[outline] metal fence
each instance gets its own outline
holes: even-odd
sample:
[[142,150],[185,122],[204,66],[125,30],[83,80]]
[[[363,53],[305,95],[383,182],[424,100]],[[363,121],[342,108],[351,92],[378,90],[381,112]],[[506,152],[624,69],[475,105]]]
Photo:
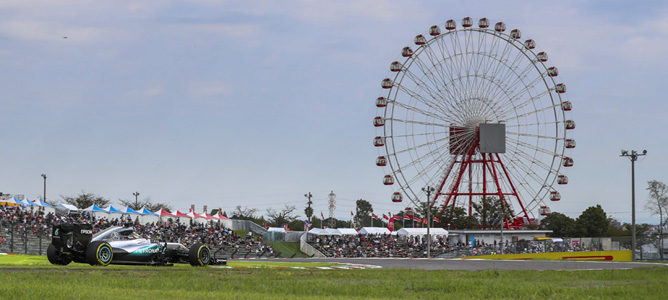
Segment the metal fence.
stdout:
[[[663,234],[663,250],[661,246],[661,240],[657,235],[649,237],[645,236],[636,236],[636,249],[635,260],[664,260],[668,259],[668,234]],[[612,250],[631,250],[632,246],[632,236],[618,236],[616,237],[612,237]],[[662,258],[661,252],[663,252],[663,256]]]
[[44,255],[46,254],[46,250],[51,240],[51,231],[41,228],[33,232],[32,230],[23,228],[19,225],[19,230],[16,230],[16,224],[10,223],[6,224],[0,224],[0,253],[14,253],[23,254]]

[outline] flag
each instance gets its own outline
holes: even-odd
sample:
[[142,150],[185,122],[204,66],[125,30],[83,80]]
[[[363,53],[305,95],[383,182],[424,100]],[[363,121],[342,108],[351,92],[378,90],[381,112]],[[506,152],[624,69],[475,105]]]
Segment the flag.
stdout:
[[325,218],[323,213],[321,210],[321,220],[325,221],[324,220]]
[[377,219],[378,219],[378,216],[372,213],[372,218]]
[[393,231],[394,227],[394,221],[395,219],[393,218],[389,220],[388,225],[388,229],[391,233]]
[[427,224],[427,219],[425,218],[423,218],[422,221],[423,224]]
[[308,231],[311,226],[311,223],[307,222],[309,221],[307,220],[304,225],[304,231]]
[[422,221],[419,217],[415,216],[413,216],[413,221],[420,222]]
[[288,224],[284,224],[283,227],[285,231],[290,231],[290,230],[287,225]]
[[383,219],[388,220],[389,220],[388,216],[384,214],[383,215]]
[[399,216],[395,215],[390,219],[393,220],[398,220],[401,218]]
[[433,221],[438,223],[439,221],[440,223],[440,219],[434,216],[433,219]]
[[409,215],[404,215],[404,220],[411,220],[411,216]]
[[355,216],[353,212],[351,211],[350,215],[351,213],[351,217],[354,217]]

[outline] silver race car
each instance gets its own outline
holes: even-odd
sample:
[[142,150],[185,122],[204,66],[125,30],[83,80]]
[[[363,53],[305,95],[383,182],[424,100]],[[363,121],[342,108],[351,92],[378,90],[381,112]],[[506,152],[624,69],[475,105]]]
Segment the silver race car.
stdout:
[[203,266],[211,264],[226,265],[226,260],[215,258],[208,246],[198,243],[188,248],[179,243],[156,242],[141,237],[135,233],[133,227],[121,227],[117,226],[108,228],[93,235],[91,224],[62,224],[53,226],[52,233],[52,241],[47,250],[47,257],[52,264],[61,265],[66,265],[73,261],[92,265],[127,264],[154,265],[171,265],[175,263],[189,263],[193,266]]

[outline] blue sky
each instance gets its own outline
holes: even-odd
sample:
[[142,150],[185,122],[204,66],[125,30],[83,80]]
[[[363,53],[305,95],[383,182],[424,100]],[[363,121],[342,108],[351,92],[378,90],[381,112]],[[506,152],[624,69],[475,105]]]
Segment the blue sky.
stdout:
[[443,3],[439,1],[185,1],[0,1],[0,83],[2,112],[0,192],[23,193],[32,198],[41,194],[41,172],[49,175],[47,199],[87,191],[115,200],[132,198],[132,191],[183,210],[192,204],[229,209],[239,205],[263,209],[292,204],[302,208],[306,191],[314,194],[315,212],[326,211],[326,195],[333,189],[337,195],[338,216],[347,218],[356,198],[368,199],[381,213],[402,208],[389,200],[391,192],[380,183],[384,172],[374,164],[377,152],[370,142],[375,133],[370,121],[375,115],[374,99],[381,94],[379,83],[388,73],[389,63],[399,57],[400,50],[432,25],[467,16],[505,22],[509,28],[518,28],[549,54],[550,62],[558,67],[574,107],[576,148],[572,154],[576,166],[568,171],[569,185],[560,189],[563,201],[551,204],[552,210],[576,216],[589,205],[601,204],[608,213],[621,220],[630,220],[630,162],[619,157],[619,149],[648,149],[648,155],[636,164],[637,209],[639,221],[654,220],[642,209],[647,198],[646,182],[651,179],[668,182],[668,164],[661,154],[668,149],[665,86],[668,75],[668,5],[661,1],[538,1],[484,1]]

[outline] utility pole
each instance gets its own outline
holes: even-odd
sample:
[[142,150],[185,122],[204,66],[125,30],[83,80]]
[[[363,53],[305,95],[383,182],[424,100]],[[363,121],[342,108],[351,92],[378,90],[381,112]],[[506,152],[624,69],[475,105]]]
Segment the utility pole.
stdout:
[[427,258],[430,258],[431,238],[430,232],[431,222],[431,215],[430,213],[431,209],[431,205],[430,194],[435,191],[435,188],[431,187],[432,186],[428,186],[421,189],[425,192],[426,192],[427,196],[427,203],[426,201],[427,207],[426,206],[427,212]]
[[46,204],[46,183],[47,175],[44,173],[42,173],[41,176],[43,179],[43,195],[42,202],[43,200]]
[[643,156],[647,154],[647,150],[643,150],[642,153],[639,153],[635,150],[631,150],[630,154],[627,150],[621,150],[621,157],[629,157],[632,166],[631,171],[631,178],[632,200],[632,260],[635,260],[636,248],[636,237],[635,214],[635,187],[634,183],[635,175],[634,167],[635,163],[639,156]]
[[501,254],[504,254],[504,240],[503,233],[504,221],[505,217],[504,215],[501,219],[500,230],[500,237],[501,241],[500,246],[501,250]]
[[138,192],[133,192],[133,194],[135,197],[135,208],[138,209],[138,196],[141,194]]

